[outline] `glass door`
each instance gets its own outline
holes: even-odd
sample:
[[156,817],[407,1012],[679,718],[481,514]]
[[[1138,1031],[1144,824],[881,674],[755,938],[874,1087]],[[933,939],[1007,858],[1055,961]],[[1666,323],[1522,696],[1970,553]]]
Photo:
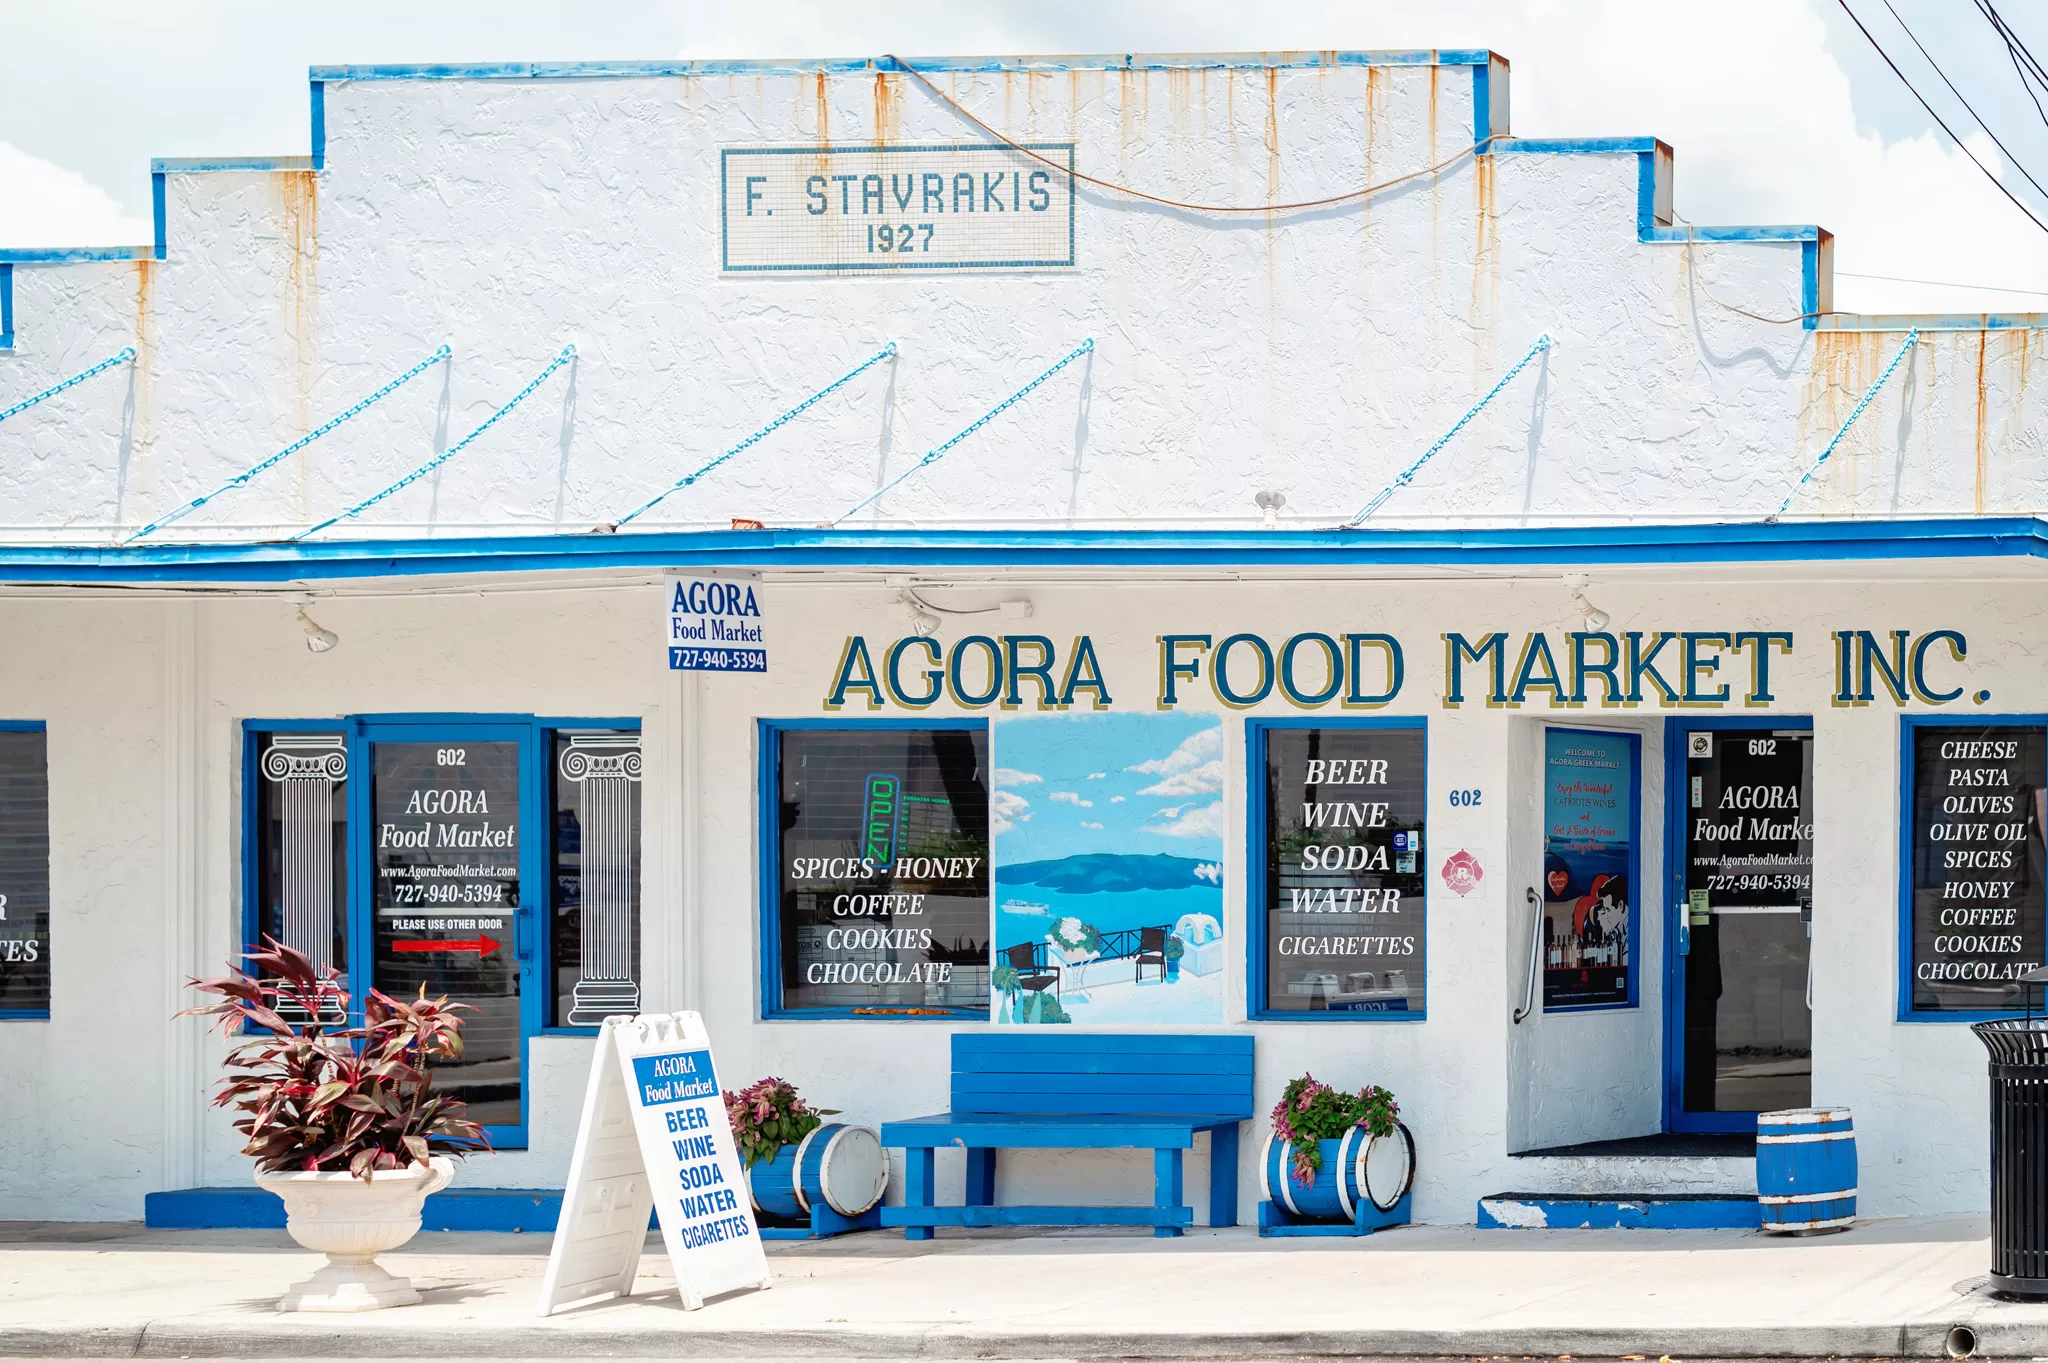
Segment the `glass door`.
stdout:
[[1666,1017],[1666,1128],[1673,1131],[1752,1132],[1759,1111],[1808,1106],[1811,1100],[1811,1008],[1809,962],[1813,862],[1812,735],[1810,721],[1777,719],[1694,721],[1668,720],[1667,756],[1671,898]]
[[487,1127],[495,1145],[525,1145],[525,1037],[537,1029],[539,992],[531,980],[544,869],[534,864],[544,845],[534,733],[530,724],[370,722],[357,724],[355,769],[368,778],[354,785],[357,825],[369,834],[353,840],[354,900],[371,911],[357,917],[351,961],[368,963],[354,972],[359,996],[364,984],[398,1000],[440,995],[463,1005],[463,1055],[435,1066],[435,1087],[468,1104],[468,1117]]

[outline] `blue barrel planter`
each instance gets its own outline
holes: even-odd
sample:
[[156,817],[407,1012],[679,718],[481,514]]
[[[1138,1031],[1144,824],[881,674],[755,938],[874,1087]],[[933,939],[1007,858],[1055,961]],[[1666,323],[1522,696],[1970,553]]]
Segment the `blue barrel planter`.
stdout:
[[1761,1113],[1758,1119],[1756,1174],[1763,1231],[1785,1234],[1811,1234],[1846,1230],[1856,1217],[1857,1157],[1851,1112],[1843,1108],[1810,1108]]
[[[1305,1185],[1295,1180],[1291,1171],[1294,1143],[1280,1140],[1269,1133],[1259,1161],[1263,1197],[1294,1217],[1353,1222],[1361,1203],[1383,1212],[1392,1211],[1412,1185],[1414,1169],[1413,1138],[1404,1124],[1397,1122],[1395,1132],[1387,1138],[1374,1137],[1361,1128],[1353,1127],[1340,1138],[1319,1140],[1321,1163],[1312,1183]],[[1385,1170],[1375,1178],[1369,1171],[1369,1158],[1383,1142],[1391,1142],[1392,1159],[1371,1159],[1370,1167]]]
[[758,1163],[747,1172],[751,1200],[756,1212],[790,1220],[809,1220],[813,1204],[825,1206],[845,1217],[859,1216],[880,1201],[887,1187],[888,1161],[873,1127],[832,1123],[819,1126],[796,1145],[783,1145],[771,1160]]

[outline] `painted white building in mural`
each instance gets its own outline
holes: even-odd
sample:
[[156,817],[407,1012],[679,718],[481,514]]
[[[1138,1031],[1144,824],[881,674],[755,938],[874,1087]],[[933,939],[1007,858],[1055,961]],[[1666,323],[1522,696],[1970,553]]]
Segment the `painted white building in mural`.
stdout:
[[[1821,1102],[1854,1110],[1868,1216],[1986,1205],[1985,1055],[1965,1023],[2023,1008],[2022,973],[2048,959],[2048,681],[2042,675],[2045,354],[2034,317],[1857,317],[1832,310],[1830,235],[1815,226],[1692,226],[1672,216],[1673,151],[1649,136],[1553,142],[1512,132],[1504,58],[1448,52],[314,69],[311,157],[156,164],[157,241],[139,249],[0,253],[0,1164],[0,1218],[139,1218],[147,1195],[248,1185],[238,1139],[207,1101],[224,1041],[183,1020],[184,984],[270,933],[343,970],[356,988],[450,993],[475,1005],[466,1060],[442,1077],[494,1131],[464,1187],[560,1188],[598,1017],[637,1008],[702,1010],[733,1088],[768,1073],[868,1124],[946,1109],[953,1033],[1008,1028],[1251,1035],[1260,1109],[1295,1075],[1391,1088],[1418,1143],[1417,1218],[1469,1223],[1490,1193],[1750,1193],[1756,1112]],[[1143,1151],[1004,1156],[999,1202],[1150,1202]],[[1239,1218],[1258,1200],[1259,1115],[1240,1142]],[[959,1155],[940,1155],[939,1200],[962,1196]]]

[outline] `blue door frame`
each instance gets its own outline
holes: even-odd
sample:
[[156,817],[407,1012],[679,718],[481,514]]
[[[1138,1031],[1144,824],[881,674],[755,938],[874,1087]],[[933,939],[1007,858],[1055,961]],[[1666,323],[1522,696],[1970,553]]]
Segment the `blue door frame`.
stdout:
[[526,1148],[531,1094],[531,1040],[545,1023],[546,1007],[538,965],[548,874],[548,830],[551,824],[547,757],[539,743],[541,730],[530,717],[498,721],[468,717],[407,717],[400,719],[353,718],[347,724],[350,770],[363,776],[348,785],[350,829],[365,831],[348,839],[349,902],[360,909],[348,915],[349,987],[354,998],[361,999],[372,984],[375,922],[371,840],[366,831],[373,827],[371,744],[378,743],[512,742],[519,745],[520,903],[512,914],[520,993],[520,1119],[517,1126],[494,1125],[484,1128],[495,1149]]
[[1665,859],[1667,869],[1664,1014],[1664,1130],[1672,1132],[1709,1133],[1754,1133],[1757,1114],[1753,1112],[1687,1112],[1683,1109],[1685,986],[1685,957],[1682,950],[1687,934],[1685,879],[1687,856],[1688,796],[1686,734],[1691,731],[1813,730],[1811,716],[1739,716],[1735,717],[1669,716],[1665,722],[1665,764],[1664,781],[1666,812]]

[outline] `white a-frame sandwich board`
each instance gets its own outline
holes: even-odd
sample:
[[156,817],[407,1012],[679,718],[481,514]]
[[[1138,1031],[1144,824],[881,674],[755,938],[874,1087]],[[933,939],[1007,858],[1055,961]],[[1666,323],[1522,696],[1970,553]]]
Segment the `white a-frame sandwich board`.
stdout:
[[539,1306],[542,1316],[565,1304],[602,1295],[630,1295],[651,1209],[656,1213],[683,1305],[694,1311],[709,1297],[738,1288],[772,1285],[702,1019],[694,1012],[606,1018],[602,1024]]

